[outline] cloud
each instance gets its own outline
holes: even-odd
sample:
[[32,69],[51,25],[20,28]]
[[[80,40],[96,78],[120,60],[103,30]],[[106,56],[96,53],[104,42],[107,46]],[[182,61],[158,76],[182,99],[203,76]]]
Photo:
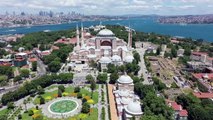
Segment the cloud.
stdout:
[[[36,12],[40,10],[45,10],[62,11],[66,12],[67,11],[74,11],[86,14],[105,14],[109,15],[126,14],[191,14],[197,14],[207,13],[211,11],[213,11],[213,0],[0,0],[0,10],[1,12],[18,10],[21,11],[28,11],[30,10]],[[202,13],[199,13],[199,11],[202,11]]]

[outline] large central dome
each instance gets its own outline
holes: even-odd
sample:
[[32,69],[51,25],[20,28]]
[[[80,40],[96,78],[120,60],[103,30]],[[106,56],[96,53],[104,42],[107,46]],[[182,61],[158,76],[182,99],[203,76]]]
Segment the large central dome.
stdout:
[[101,30],[98,34],[98,36],[109,37],[113,37],[114,35],[114,34],[111,30],[107,29],[105,29]]
[[122,75],[117,81],[121,84],[132,84],[133,82],[133,81],[130,76],[126,75]]

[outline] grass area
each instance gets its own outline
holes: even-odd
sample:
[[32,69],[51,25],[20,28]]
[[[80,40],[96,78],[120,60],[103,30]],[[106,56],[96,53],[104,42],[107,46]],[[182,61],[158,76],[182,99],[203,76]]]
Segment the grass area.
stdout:
[[[51,92],[45,92],[45,94],[41,95],[43,98],[49,98],[49,97],[53,98],[54,95],[58,93],[58,90],[55,90]],[[91,96],[91,92],[83,88],[82,88],[80,92],[81,94],[82,92],[82,96],[88,96],[86,95]],[[95,104],[98,103],[98,92],[97,91],[93,93],[92,98],[94,100]],[[70,93],[69,94],[74,92],[74,88],[72,87],[66,87],[65,90],[66,93]],[[32,102],[36,105],[40,103],[40,99],[38,97]]]
[[[29,115],[28,111],[27,113],[23,113],[22,116],[22,120],[34,120],[32,116],[29,116]],[[38,114],[42,115],[42,114],[41,110],[37,110],[34,108],[30,109],[35,113],[33,114]]]
[[67,120],[97,120],[98,118],[98,110],[99,109],[96,108],[92,109],[92,110],[90,114],[79,114],[73,117],[66,119]]
[[[64,119],[62,120],[97,120],[98,118],[98,109],[97,108],[93,108],[92,110],[91,108],[91,113],[89,114],[82,114],[82,113],[75,115],[75,116]],[[29,116],[28,113],[24,113],[22,116],[22,120],[33,120],[32,116]],[[44,116],[43,119],[44,120],[61,120],[63,119],[58,119],[48,118]],[[40,110],[35,113],[37,114],[41,114],[41,110]]]
[[185,88],[181,90],[184,92],[182,93],[188,94],[193,92],[194,91],[190,88]]
[[6,108],[6,109],[1,110],[0,113],[0,117],[2,115],[6,115],[12,110],[10,110]]

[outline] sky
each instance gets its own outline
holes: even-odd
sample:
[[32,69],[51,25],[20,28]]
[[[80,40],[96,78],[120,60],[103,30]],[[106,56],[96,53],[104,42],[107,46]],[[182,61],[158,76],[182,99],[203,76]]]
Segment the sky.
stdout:
[[150,14],[167,15],[181,15],[208,14],[213,14],[213,0],[0,0],[0,14],[4,14],[7,10],[11,14],[14,10],[16,13],[20,13],[22,11],[29,13],[38,13],[40,10],[58,12],[64,12],[66,13],[70,11],[74,11],[87,15],[114,15],[137,14],[141,14],[146,15]]

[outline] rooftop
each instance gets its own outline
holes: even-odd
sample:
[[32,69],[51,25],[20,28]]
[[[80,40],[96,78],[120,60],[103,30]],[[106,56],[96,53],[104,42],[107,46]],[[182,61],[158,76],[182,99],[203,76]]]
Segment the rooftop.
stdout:
[[207,93],[197,92],[192,93],[198,98],[204,98],[202,99],[208,98],[212,99],[213,97],[213,93]]

